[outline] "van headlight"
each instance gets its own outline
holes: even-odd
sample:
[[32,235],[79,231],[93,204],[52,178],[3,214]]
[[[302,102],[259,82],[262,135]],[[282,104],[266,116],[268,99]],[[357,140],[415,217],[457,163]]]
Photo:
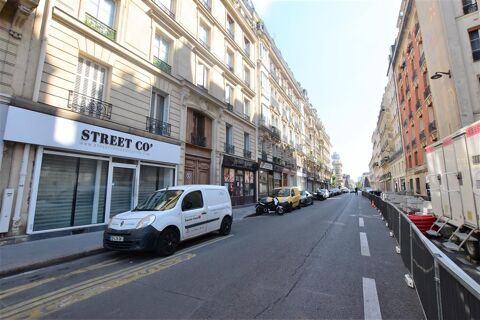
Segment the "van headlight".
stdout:
[[136,229],[140,229],[148,226],[152,224],[155,220],[155,215],[149,215],[141,219],[138,223],[136,227]]

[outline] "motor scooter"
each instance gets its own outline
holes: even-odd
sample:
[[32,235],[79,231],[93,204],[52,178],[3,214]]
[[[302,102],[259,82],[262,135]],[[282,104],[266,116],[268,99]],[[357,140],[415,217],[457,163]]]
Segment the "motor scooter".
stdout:
[[280,202],[279,201],[277,197],[273,197],[270,201],[268,201],[270,197],[266,197],[268,198],[259,199],[255,207],[257,215],[266,214],[270,212],[270,211],[274,211],[277,215],[283,215],[285,211],[284,207],[278,203]]

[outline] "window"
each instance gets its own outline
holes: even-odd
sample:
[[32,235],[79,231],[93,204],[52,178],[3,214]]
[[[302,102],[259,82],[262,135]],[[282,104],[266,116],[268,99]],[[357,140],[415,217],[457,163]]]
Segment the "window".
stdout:
[[464,14],[468,14],[473,12],[478,11],[478,5],[477,0],[462,0],[463,10]]
[[263,43],[261,43],[260,48],[260,52],[261,58],[262,60],[266,60],[268,56],[268,52],[267,49]]
[[244,70],[244,80],[247,85],[250,86],[250,79],[251,79],[250,75],[250,71],[248,67],[245,67]]
[[197,64],[197,69],[196,76],[197,86],[201,87],[202,88],[207,89],[208,74],[208,70],[204,64],[200,63]]
[[205,137],[205,118],[202,114],[195,112],[193,113],[194,127],[193,134],[197,136],[198,137]]
[[37,231],[85,225],[104,223],[105,213],[108,165],[108,161],[83,158],[72,156],[63,156],[45,153],[42,160],[33,230]]
[[267,76],[263,71],[261,74],[261,87],[262,93],[263,95],[268,97],[268,81]]
[[469,31],[469,34],[472,51],[473,60],[476,61],[480,60],[480,29],[476,29],[478,30]]
[[418,153],[416,150],[414,153],[414,162],[415,166],[418,166]]
[[247,39],[249,38],[244,37],[244,51],[247,56],[250,57],[251,44],[249,40]]
[[157,4],[159,4],[169,11],[171,12],[172,10],[172,0],[155,0],[153,1]]
[[182,211],[186,211],[203,208],[203,197],[201,191],[194,191],[186,195],[182,202]]
[[243,111],[246,116],[250,117],[250,101],[246,99],[244,101],[244,109]]
[[226,52],[226,64],[228,68],[232,71],[234,70],[234,54],[231,50],[227,49]]
[[232,101],[233,99],[233,89],[230,85],[226,84],[225,89],[225,102],[231,105],[233,105]]
[[115,10],[115,0],[88,0],[86,8],[86,12],[92,17],[96,19],[107,26],[113,28],[114,24]]
[[230,15],[227,15],[227,24],[226,28],[229,34],[233,37],[234,37],[234,32],[235,24],[233,18],[232,19]]
[[421,192],[420,188],[421,190],[420,183],[420,178],[416,178],[415,180],[416,184],[416,193],[418,194],[422,193]]
[[73,111],[99,118],[110,118],[111,110],[111,105],[103,101],[104,99],[106,75],[106,68],[89,60],[80,57],[78,61],[74,90],[69,99],[69,106]]
[[156,35],[155,38],[154,42],[153,53],[154,57],[155,57],[167,63],[169,62],[170,43],[165,37],[160,35]]
[[162,167],[146,165],[141,165],[140,168],[139,191],[138,192],[138,203],[140,204],[144,202],[154,191],[159,190],[166,187],[170,187],[175,185],[175,170],[171,168]]
[[207,48],[209,48],[209,29],[205,24],[201,23],[200,23],[198,31],[198,38],[202,45],[206,47]]
[[226,125],[226,143],[229,145],[233,145],[233,127],[231,125],[227,124]]
[[152,91],[151,106],[151,110],[150,114],[151,118],[165,122],[169,121],[168,120],[168,113],[167,96],[162,93],[159,92],[154,89]]
[[244,133],[244,148],[246,151],[250,151],[250,137],[249,133]]

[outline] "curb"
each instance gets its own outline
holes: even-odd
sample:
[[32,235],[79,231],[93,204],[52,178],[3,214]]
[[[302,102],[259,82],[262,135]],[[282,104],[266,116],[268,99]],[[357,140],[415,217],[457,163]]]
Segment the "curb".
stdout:
[[72,261],[81,258],[102,253],[108,251],[103,248],[98,248],[85,251],[48,260],[36,262],[28,265],[24,265],[11,268],[10,269],[0,270],[0,278],[14,275],[25,272],[47,267],[66,262]]

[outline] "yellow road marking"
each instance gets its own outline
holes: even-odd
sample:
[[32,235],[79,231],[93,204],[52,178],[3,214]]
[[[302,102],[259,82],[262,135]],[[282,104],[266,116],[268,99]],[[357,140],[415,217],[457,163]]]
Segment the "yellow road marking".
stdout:
[[43,317],[49,314],[60,310],[75,303],[85,300],[107,291],[127,284],[131,282],[160,271],[193,258],[196,254],[182,254],[170,258],[144,263],[139,266],[131,267],[111,274],[106,276],[102,276],[67,287],[14,305],[9,306],[2,310],[2,318],[17,319],[30,319]]
[[112,265],[121,261],[117,259],[112,259],[114,260],[109,260],[83,268],[79,269],[63,275],[55,277],[52,277],[36,281],[2,291],[0,291],[0,300],[12,295],[22,292],[53,281],[67,278],[73,275],[77,275],[83,273],[91,271]]

